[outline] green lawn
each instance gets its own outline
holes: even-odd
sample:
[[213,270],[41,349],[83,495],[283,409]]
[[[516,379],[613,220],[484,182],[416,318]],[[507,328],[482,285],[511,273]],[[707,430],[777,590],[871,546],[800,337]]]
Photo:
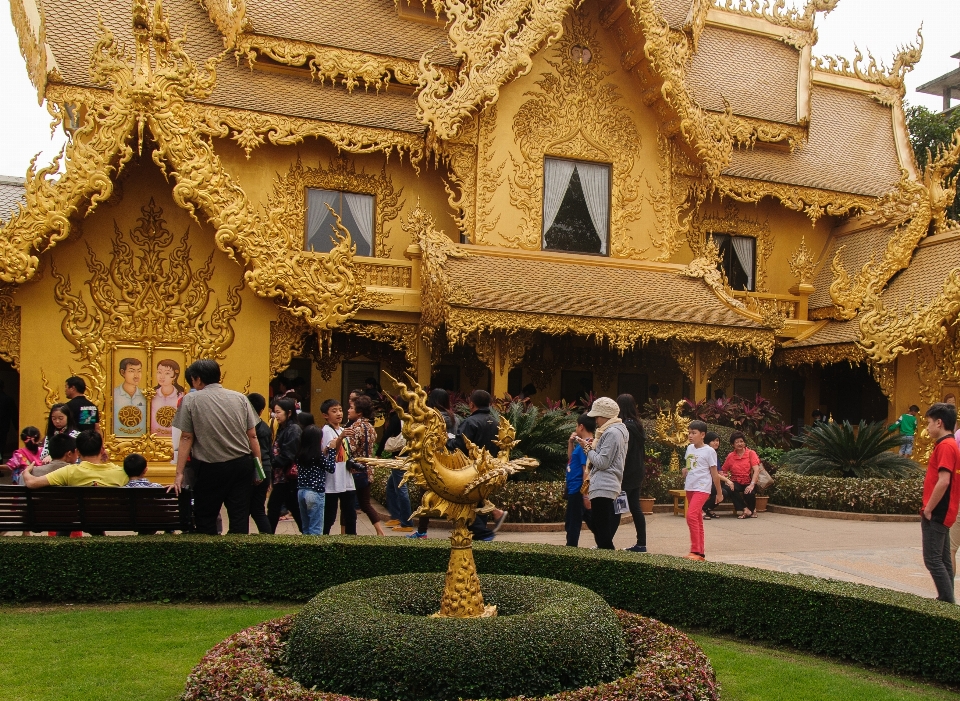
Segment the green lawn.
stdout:
[[[34,608],[5,607],[0,610],[0,701],[174,701],[181,691],[187,674],[204,652],[230,634],[251,625],[296,610],[297,606],[250,604],[206,606],[149,604],[113,606],[58,606]],[[812,701],[841,699],[845,701],[938,701],[957,698],[957,693],[801,654],[699,634],[693,635],[712,661],[723,687],[723,701]]]
[[889,675],[882,675],[857,666],[840,664],[805,654],[694,633],[693,637],[710,658],[722,688],[722,701],[936,701],[957,700],[958,696],[956,692]]

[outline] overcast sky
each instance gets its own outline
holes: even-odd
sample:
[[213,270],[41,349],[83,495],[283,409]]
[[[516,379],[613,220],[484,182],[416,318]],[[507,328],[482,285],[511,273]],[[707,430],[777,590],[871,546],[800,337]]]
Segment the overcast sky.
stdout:
[[[819,16],[819,44],[813,49],[816,55],[836,54],[853,58],[855,43],[865,53],[868,48],[878,58],[889,64],[898,46],[915,40],[916,31],[923,23],[925,46],[922,59],[914,71],[907,76],[907,99],[914,104],[922,104],[936,110],[942,107],[942,98],[915,93],[917,86],[958,67],[958,61],[949,57],[960,51],[960,0],[841,0],[838,9],[825,17]],[[36,91],[29,81],[10,17],[9,0],[0,0],[0,63],[4,68],[0,77],[0,94],[5,95],[6,108],[0,110],[0,175],[24,176],[30,158],[38,152],[43,152],[37,163],[46,164],[63,143],[62,133],[58,131],[51,140],[48,126],[50,119],[45,109],[37,104]],[[193,57],[199,61],[207,57]]]

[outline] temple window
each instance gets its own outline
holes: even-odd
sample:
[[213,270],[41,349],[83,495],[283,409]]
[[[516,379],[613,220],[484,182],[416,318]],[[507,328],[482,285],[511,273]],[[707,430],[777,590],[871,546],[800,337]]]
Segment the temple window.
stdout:
[[543,230],[542,249],[608,255],[610,200],[610,165],[545,157],[544,164]]
[[329,252],[332,248],[334,218],[326,205],[328,205],[340,216],[342,223],[350,233],[358,256],[371,256],[372,244],[374,233],[374,199],[373,195],[312,188],[307,188],[306,236],[306,250],[321,253]]
[[744,291],[755,291],[756,269],[756,238],[749,236],[740,236],[725,234],[712,234],[720,253],[720,261],[719,268],[726,276],[728,284],[733,290]]

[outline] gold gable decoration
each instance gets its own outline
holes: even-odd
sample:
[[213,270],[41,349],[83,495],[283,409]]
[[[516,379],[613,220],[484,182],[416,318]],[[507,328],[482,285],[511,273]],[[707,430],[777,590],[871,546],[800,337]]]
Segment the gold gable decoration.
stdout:
[[[628,226],[640,216],[641,196],[641,177],[632,175],[641,138],[615,84],[605,81],[612,72],[605,68],[599,43],[585,16],[578,12],[572,14],[570,30],[558,40],[553,59],[546,59],[553,72],[543,74],[537,85],[539,89],[518,110],[513,121],[513,131],[523,157],[518,163],[515,158],[510,193],[511,203],[522,211],[522,221],[517,235],[505,239],[523,248],[537,250],[541,249],[543,217],[544,157],[549,156],[610,163],[612,192],[609,219],[610,255],[621,258],[639,258],[647,250],[633,247]],[[574,57],[574,47],[588,48],[592,59],[585,63]]]
[[548,45],[563,33],[563,21],[569,10],[577,4],[576,0],[502,0],[477,7],[463,0],[431,0],[435,11],[446,13],[452,52],[462,61],[456,82],[451,83],[440,68],[429,62],[427,56],[421,58],[419,72],[418,115],[440,141],[459,135],[465,119],[485,104],[497,102],[500,89],[508,80],[527,73],[532,68],[532,55],[543,46]]
[[787,7],[785,0],[735,0],[711,0],[715,6],[726,11],[764,20],[776,25],[806,32],[813,32],[815,19],[817,13],[827,14],[837,7],[839,0],[808,0],[802,11],[794,7]]
[[[84,283],[89,293],[73,293],[70,278],[60,274],[53,262],[54,299],[64,314],[61,328],[81,366],[77,374],[85,379],[90,399],[102,406],[109,388],[108,369],[113,352],[120,348],[137,347],[146,350],[146,367],[154,366],[154,350],[160,347],[178,349],[188,361],[203,358],[221,359],[234,339],[233,322],[240,310],[243,281],[227,291],[227,301],[208,310],[212,290],[209,285],[213,272],[213,249],[200,269],[192,269],[188,227],[176,245],[173,233],[167,229],[162,210],[152,200],[142,209],[138,224],[126,237],[115,223],[111,254],[108,263],[102,262],[87,243],[87,267],[91,277]],[[173,456],[170,441],[148,435],[137,438],[135,445],[105,431],[107,444],[115,456],[131,451],[143,452],[150,460],[168,460]]]
[[65,171],[55,180],[47,179],[59,170],[60,158],[38,173],[31,162],[25,187],[26,204],[0,232],[0,281],[22,283],[34,276],[38,263],[36,252],[50,248],[70,233],[71,218],[86,215],[113,194],[113,180],[133,156],[130,136],[141,150],[148,131],[155,145],[151,158],[175,184],[172,192],[175,202],[199,221],[198,210],[202,211],[214,228],[217,247],[246,266],[246,282],[257,295],[274,299],[320,331],[327,331],[378,300],[368,295],[354,272],[349,233],[338,223],[338,241],[332,252],[325,256],[304,253],[301,238],[290,239],[276,209],[263,218],[255,214],[243,190],[224,170],[189,101],[206,99],[214,87],[219,56],[208,59],[200,71],[183,49],[183,38],[172,40],[160,0],[150,9],[145,0],[135,0],[133,7],[134,56],[119,45],[111,31],[100,23],[100,36],[91,55],[91,78],[111,91],[87,107],[94,109],[66,145]]
[[0,358],[8,363],[16,370],[20,370],[21,312],[20,307],[14,304],[12,285],[0,285]]
[[[904,170],[897,188],[879,201],[875,209],[884,219],[903,222],[891,234],[882,258],[878,261],[872,259],[851,279],[842,262],[842,247],[838,250],[832,263],[834,280],[829,288],[836,319],[848,320],[854,318],[861,306],[866,307],[872,290],[878,295],[894,275],[908,266],[917,245],[930,233],[935,234],[945,230],[947,225],[946,208],[955,200],[957,183],[950,175],[953,169],[960,161],[960,130],[954,133],[951,147],[938,153],[936,158],[931,158],[924,170],[922,183],[912,180]],[[876,333],[888,323],[879,320],[883,315],[881,302],[876,298],[868,302],[875,315],[861,320],[861,330]],[[877,339],[884,346],[894,345]]]
[[814,66],[816,70],[858,79],[881,87],[892,88],[901,98],[905,93],[905,75],[912,70],[921,58],[924,44],[922,31],[918,30],[916,44],[907,44],[894,57],[893,62],[889,68],[880,63],[868,52],[869,63],[862,66],[864,57],[858,47],[853,61],[837,56],[814,57]]

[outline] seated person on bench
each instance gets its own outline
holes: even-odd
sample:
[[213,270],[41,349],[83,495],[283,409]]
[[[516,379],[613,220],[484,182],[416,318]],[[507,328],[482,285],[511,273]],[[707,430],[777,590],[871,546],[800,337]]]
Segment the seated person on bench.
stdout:
[[102,437],[92,429],[81,432],[76,438],[76,446],[81,459],[81,463],[68,465],[43,476],[33,476],[31,467],[25,470],[23,480],[26,487],[33,489],[51,486],[100,486],[121,487],[126,485],[129,479],[123,468],[113,464],[101,462]]
[[162,487],[163,485],[152,482],[146,478],[147,466],[147,462],[143,455],[137,454],[131,454],[124,458],[123,469],[130,481],[125,485],[127,488],[148,487]]
[[34,467],[31,473],[35,478],[45,476],[63,467],[77,463],[79,456],[76,444],[76,439],[67,433],[58,433],[51,435],[46,445],[52,461],[46,464]]

